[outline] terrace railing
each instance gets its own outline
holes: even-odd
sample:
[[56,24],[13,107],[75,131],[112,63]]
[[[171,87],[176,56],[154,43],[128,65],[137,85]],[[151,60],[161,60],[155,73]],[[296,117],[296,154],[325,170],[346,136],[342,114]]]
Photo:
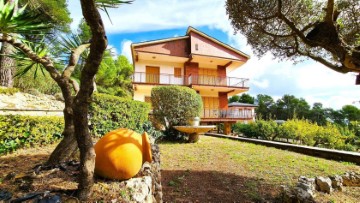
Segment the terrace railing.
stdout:
[[202,85],[217,86],[221,86],[236,87],[247,88],[249,87],[248,84],[249,79],[245,78],[226,77],[222,77],[205,75],[190,75],[188,78],[187,83],[188,81],[188,85]]
[[184,76],[176,76],[173,74],[150,74],[143,72],[135,72],[132,76],[132,81],[135,83],[139,83],[156,84],[175,85],[184,85]]
[[245,111],[237,110],[218,109],[204,109],[203,112],[202,118],[213,118],[236,119],[252,119],[255,115],[250,111],[243,110]]
[[226,77],[222,77],[205,75],[189,75],[187,78],[182,75],[166,74],[151,74],[143,72],[135,72],[132,77],[132,81],[135,83],[154,84],[177,85],[201,85],[216,86],[235,87],[244,88],[248,88],[248,83],[249,79],[245,78]]

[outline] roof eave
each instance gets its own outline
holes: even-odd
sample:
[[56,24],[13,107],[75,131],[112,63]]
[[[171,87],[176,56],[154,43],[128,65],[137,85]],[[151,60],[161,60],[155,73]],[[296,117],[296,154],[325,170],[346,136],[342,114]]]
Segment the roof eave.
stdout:
[[250,56],[232,47],[231,46],[224,43],[212,37],[211,37],[204,33],[196,29],[191,26],[189,26],[187,30],[186,35],[188,36],[191,31],[196,33],[216,43],[222,46],[231,50],[244,57],[248,60],[250,59]]

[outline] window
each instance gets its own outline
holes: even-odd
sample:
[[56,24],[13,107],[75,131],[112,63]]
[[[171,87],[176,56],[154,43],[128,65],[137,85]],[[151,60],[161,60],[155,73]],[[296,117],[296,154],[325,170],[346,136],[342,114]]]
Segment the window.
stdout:
[[147,66],[146,67],[146,82],[149,83],[153,83],[157,84],[159,83],[160,75],[160,69],[159,67]]
[[175,78],[182,78],[181,69],[182,68],[174,68],[174,74]]

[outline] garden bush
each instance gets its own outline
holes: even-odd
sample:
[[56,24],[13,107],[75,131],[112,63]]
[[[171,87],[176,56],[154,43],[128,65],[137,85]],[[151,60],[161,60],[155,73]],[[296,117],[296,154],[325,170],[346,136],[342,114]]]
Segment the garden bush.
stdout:
[[15,93],[19,92],[19,89],[15,88],[8,88],[0,87],[0,94],[11,95],[15,94]]
[[165,126],[165,138],[172,139],[176,139],[181,138],[180,133],[172,128],[172,126],[181,125],[186,125],[189,120],[195,117],[200,116],[202,109],[202,103],[201,96],[194,90],[187,87],[177,86],[159,86],[152,89],[151,95],[151,99],[153,110],[153,115],[155,120],[159,123]]
[[22,147],[28,147],[37,146],[45,144],[49,144],[61,138],[61,134],[64,126],[64,122],[62,117],[50,116],[31,116],[9,115],[0,115],[0,154],[10,152]]
[[233,125],[232,126],[232,130],[237,134],[241,134],[246,137],[252,138],[256,138],[257,136],[256,132],[255,131],[255,123],[253,122],[249,124],[239,123],[237,123]]
[[254,127],[254,131],[257,137],[268,140],[272,140],[276,135],[277,129],[276,131],[277,125],[274,121],[257,120],[256,124]]
[[139,132],[142,133],[143,133],[144,130],[154,141],[155,142],[162,139],[164,136],[163,132],[161,131],[156,129],[153,125],[151,121],[146,121],[143,125],[143,131],[142,131]]
[[288,142],[304,144],[304,145],[336,149],[352,151],[356,151],[359,147],[357,136],[355,134],[354,130],[347,127],[338,126],[334,124],[329,123],[324,126],[319,126],[315,123],[312,123],[306,120],[291,119],[293,120],[287,120],[284,124],[278,125],[273,121],[269,121],[259,120],[255,122],[248,124],[235,124],[233,127],[234,132],[238,133],[242,133],[244,136],[252,138],[273,139],[278,138],[287,139]]
[[[56,83],[50,76],[48,72],[44,71],[44,73],[43,74],[40,70],[36,73],[36,68],[32,68],[25,74],[14,78],[14,87],[18,88],[19,89],[23,92],[28,92],[28,93],[32,92],[36,90],[41,93],[51,95],[61,92],[60,88]],[[17,72],[19,73],[23,71],[21,67]]]
[[131,129],[135,131],[141,132],[144,122],[148,120],[148,115],[150,108],[148,103],[142,102],[110,95],[95,93],[93,96],[93,101],[90,106],[89,110],[90,122],[90,128],[94,136],[99,137],[112,130],[119,128],[127,128]]

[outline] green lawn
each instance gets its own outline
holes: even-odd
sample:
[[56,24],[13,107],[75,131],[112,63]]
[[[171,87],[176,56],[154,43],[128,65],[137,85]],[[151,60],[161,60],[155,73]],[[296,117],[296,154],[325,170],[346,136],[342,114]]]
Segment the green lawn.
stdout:
[[[241,199],[245,201],[274,200],[279,195],[280,185],[294,185],[301,174],[310,177],[322,175],[325,176],[336,174],[341,174],[347,171],[355,171],[360,172],[360,167],[351,163],[333,161],[304,155],[293,152],[237,141],[227,139],[202,136],[200,142],[194,144],[178,143],[160,143],[163,181],[165,201],[225,201],[237,201]],[[351,202],[356,202],[356,199],[360,198],[360,190],[357,188],[349,188],[345,193],[336,192],[331,195],[326,195],[318,194],[319,200],[333,200]]]

